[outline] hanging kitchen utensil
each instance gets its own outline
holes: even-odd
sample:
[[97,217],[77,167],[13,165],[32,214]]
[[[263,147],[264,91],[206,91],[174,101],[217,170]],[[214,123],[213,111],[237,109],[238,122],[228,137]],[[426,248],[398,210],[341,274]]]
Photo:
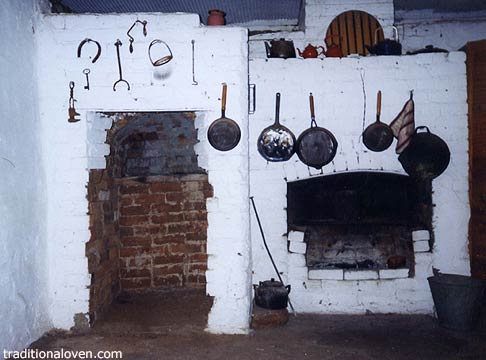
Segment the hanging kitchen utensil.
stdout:
[[[148,48],[148,52],[149,58],[153,66],[157,67],[163,65],[167,63],[174,58],[171,50],[167,43],[159,39],[154,39],[150,44]],[[157,44],[162,44],[166,47],[163,48],[164,55],[157,59],[158,60],[153,60],[151,53],[152,51],[152,47]]]
[[[424,180],[431,180],[437,177],[445,171],[449,164],[450,160],[450,152],[446,143],[439,136],[432,134],[427,126],[420,126],[416,128],[409,144],[402,152],[398,158],[404,169],[411,177]],[[419,132],[419,130],[425,130],[425,132]]]
[[192,85],[198,85],[198,83],[195,78],[195,40],[191,40],[192,48]]
[[269,58],[295,58],[296,56],[294,45],[292,40],[286,40],[283,38],[279,39],[275,39],[270,41],[270,45],[268,42],[264,42],[265,46],[268,59]]
[[233,120],[226,117],[225,118],[227,89],[227,84],[223,83],[221,110],[222,114],[220,118],[216,120],[209,126],[207,134],[210,144],[216,149],[222,151],[229,151],[238,145],[241,137],[241,131],[237,123]]
[[[262,226],[254,200],[253,196],[250,196],[250,200],[253,208],[262,238],[264,246],[266,250],[275,271],[280,281],[276,282],[273,278],[270,281],[260,282],[260,286],[254,285],[255,291],[255,300],[259,306],[271,308],[277,304],[277,308],[285,308],[288,302],[293,313],[296,315],[293,305],[288,296],[290,292],[290,285],[284,286],[282,278],[267,244]],[[285,306],[282,305],[285,301]]]
[[116,46],[117,56],[118,65],[119,73],[119,80],[116,81],[113,86],[113,91],[116,91],[116,85],[121,82],[123,82],[127,84],[127,90],[130,90],[130,85],[127,81],[123,79],[122,74],[121,60],[119,47],[123,44],[122,43],[118,38],[117,41],[114,45]]
[[378,91],[377,98],[377,105],[376,122],[368,126],[364,131],[362,135],[363,137],[363,142],[368,149],[375,152],[380,152],[385,150],[390,147],[393,141],[394,137],[393,133],[391,129],[387,124],[380,122],[381,108],[381,100],[382,96],[381,91]]
[[367,45],[366,47],[371,54],[378,55],[402,55],[402,46],[399,41],[399,36],[398,29],[393,25],[394,35],[394,39],[385,39],[382,41],[378,42],[378,31],[383,29],[378,27],[375,31],[374,45],[371,47]]
[[312,93],[311,92],[309,97],[311,117],[311,127],[300,134],[299,138],[297,140],[296,151],[299,158],[305,165],[319,169],[332,161],[336,154],[338,144],[333,134],[328,130],[322,127],[318,127],[315,119],[314,100]]
[[280,93],[276,93],[275,123],[269,126],[262,131],[257,141],[257,148],[262,157],[266,160],[276,162],[289,160],[295,152],[295,147],[296,139],[293,133],[286,127],[280,124],[279,120],[280,106]]
[[147,21],[143,20],[145,21],[136,20],[127,32],[127,36],[129,37],[129,43],[130,41],[129,49],[130,53],[133,53],[133,45],[134,39],[130,34],[130,33],[137,23],[139,23],[143,25],[143,34],[146,38],[147,34],[147,28],[146,30]]
[[84,44],[91,42],[95,43],[97,46],[97,52],[95,56],[93,57],[92,62],[93,63],[95,63],[97,61],[101,54],[101,46],[99,42],[88,38],[85,38],[78,46],[77,53],[77,57],[80,58],[81,56],[81,51]]
[[81,115],[75,111],[74,103],[77,99],[74,99],[74,90],[75,84],[72,80],[69,84],[70,92],[69,104],[68,113],[69,117],[67,121],[71,123],[80,121],[80,119],[75,117]]

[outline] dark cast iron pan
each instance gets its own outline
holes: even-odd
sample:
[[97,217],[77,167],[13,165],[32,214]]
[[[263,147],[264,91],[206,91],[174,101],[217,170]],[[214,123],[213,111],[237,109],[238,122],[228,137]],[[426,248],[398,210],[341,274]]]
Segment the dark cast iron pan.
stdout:
[[375,152],[380,152],[385,150],[390,147],[392,143],[394,138],[393,133],[390,127],[386,124],[380,121],[381,109],[381,91],[378,91],[377,98],[377,105],[376,122],[370,125],[364,130],[363,134],[363,142],[368,149]]
[[295,152],[295,147],[296,139],[293,133],[286,127],[280,124],[279,120],[280,106],[280,93],[276,93],[276,101],[275,120],[274,124],[265,128],[261,133],[257,141],[257,148],[262,157],[268,161],[276,162],[289,160]]
[[[438,136],[431,133],[427,126],[420,126],[416,128],[409,144],[401,153],[398,158],[404,169],[411,177],[423,180],[431,180],[442,174],[448,166],[450,161],[450,151],[446,142]],[[424,133],[420,131],[425,130]]]
[[221,107],[222,114],[220,118],[216,120],[209,126],[207,134],[210,144],[216,149],[222,151],[229,151],[238,145],[241,137],[241,131],[237,123],[233,120],[225,116],[227,88],[227,84],[223,82],[222,99],[222,109]]
[[337,141],[332,133],[328,130],[318,126],[315,120],[314,99],[311,92],[309,97],[311,117],[311,127],[300,134],[299,138],[297,140],[297,147],[296,151],[299,158],[305,165],[319,169],[332,161],[335,157],[338,145]]

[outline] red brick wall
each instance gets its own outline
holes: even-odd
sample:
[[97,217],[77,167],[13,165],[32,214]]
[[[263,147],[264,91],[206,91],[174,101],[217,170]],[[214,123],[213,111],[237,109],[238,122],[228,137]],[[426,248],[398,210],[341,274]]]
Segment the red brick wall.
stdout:
[[90,306],[91,322],[101,317],[106,307],[110,305],[120,290],[119,265],[119,232],[117,216],[118,204],[118,187],[109,175],[107,170],[91,170],[89,175],[88,194],[91,238],[86,244],[86,255],[88,259],[88,270],[91,275],[90,296]]
[[194,174],[181,176],[149,176],[138,182],[136,178],[125,178],[117,179],[119,199],[120,249],[120,274],[122,290],[138,289],[169,286],[178,287],[204,287],[206,282],[205,273],[207,266],[206,244],[207,222],[206,199],[212,196],[212,189],[205,174]]

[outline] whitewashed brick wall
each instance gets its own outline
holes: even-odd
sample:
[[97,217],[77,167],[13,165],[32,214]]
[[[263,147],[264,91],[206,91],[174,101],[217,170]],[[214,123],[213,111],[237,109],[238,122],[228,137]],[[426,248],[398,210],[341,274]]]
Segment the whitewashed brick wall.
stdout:
[[19,1],[5,0],[0,2],[0,32],[6,40],[0,52],[0,77],[2,81],[0,93],[0,168],[1,175],[0,188],[0,289],[0,317],[2,324],[0,328],[0,359],[4,356],[3,350],[22,350],[48,330],[51,324],[46,313],[47,303],[46,299],[47,277],[45,256],[47,239],[46,232],[45,179],[43,169],[37,95],[36,37],[34,32],[37,28],[36,2],[32,0]]
[[[101,111],[196,111],[199,142],[196,146],[200,166],[208,170],[209,180],[214,189],[214,198],[208,200],[208,250],[207,293],[215,297],[214,304],[209,315],[208,330],[212,332],[245,333],[248,329],[251,285],[249,265],[250,259],[248,196],[247,99],[248,57],[246,28],[200,27],[198,15],[184,14],[131,14],[125,15],[57,15],[44,17],[39,35],[39,96],[47,180],[48,216],[48,248],[50,312],[55,327],[66,328],[72,327],[74,314],[88,312],[90,281],[84,247],[89,238],[86,191],[89,168],[102,168],[108,148],[103,142],[103,131],[111,126],[95,113]],[[225,153],[214,150],[207,141],[206,132],[211,122],[220,117],[221,85],[224,81],[228,84],[227,116],[238,122],[242,131],[241,143],[234,149]],[[155,37],[164,40],[172,49],[174,59],[166,65],[156,68],[150,63],[147,52],[148,45]],[[124,79],[130,82],[132,89],[128,92],[122,83],[115,93],[111,88],[118,77],[118,70],[115,43],[118,37],[122,42],[121,57]],[[136,28],[133,34],[135,38],[133,55],[129,53],[126,32],[136,19],[147,20],[148,37],[144,38],[141,29]],[[74,95],[81,122],[67,123],[70,80],[76,83]],[[101,58],[93,65],[90,60],[97,48],[93,43],[83,46],[81,59],[76,57],[78,44],[86,37],[100,41],[102,48]],[[195,66],[197,86],[192,85],[191,60],[191,39],[195,40]],[[83,89],[86,80],[81,70],[91,68],[89,91]]]
[[[363,313],[367,310],[376,312],[417,313],[432,313],[433,304],[426,278],[432,274],[432,266],[451,273],[469,274],[468,237],[469,204],[468,195],[468,146],[465,54],[458,52],[428,55],[330,59],[255,59],[250,61],[250,82],[257,85],[256,113],[250,116],[250,193],[254,196],[270,249],[285,280],[292,285],[291,299],[298,311],[311,312]],[[447,142],[451,152],[451,161],[447,170],[433,182],[433,197],[434,209],[433,222],[435,241],[433,252],[416,252],[415,276],[410,278],[402,273],[345,274],[341,271],[319,275],[308,273],[297,237],[292,234],[289,253],[287,241],[286,194],[287,182],[346,171],[365,170],[404,173],[394,151],[395,144],[383,153],[369,152],[359,139],[363,129],[363,86],[362,77],[366,96],[366,127],[375,120],[377,90],[383,91],[382,121],[389,123],[400,111],[409,97],[409,90],[414,90],[416,126],[425,125]],[[262,129],[274,122],[275,92],[281,92],[280,121],[297,135],[310,126],[309,92],[314,93],[317,124],[333,132],[339,144],[335,160],[320,171],[307,167],[298,160],[296,155],[287,162],[273,163],[265,161],[257,151],[256,141]],[[264,249],[258,228],[252,213],[251,228],[253,255],[254,283],[276,276]],[[423,244],[417,244],[416,251],[424,251]]]
[[310,42],[322,44],[330,24],[337,16],[344,12],[352,10],[358,10],[366,12],[374,16],[383,27],[386,37],[391,37],[393,34],[392,26],[394,21],[394,9],[393,0],[305,0],[305,29],[306,37]]
[[303,50],[308,43],[315,45],[325,45],[324,40],[329,26],[333,19],[345,11],[356,10],[364,11],[376,17],[382,26],[386,37],[393,37],[394,9],[393,0],[305,0],[304,22],[302,31],[265,34],[253,35],[250,40],[250,58],[266,58],[265,46],[262,40],[270,40],[276,38],[292,39],[296,48]]
[[467,42],[486,39],[486,11],[477,11],[465,13],[439,13],[433,10],[409,11],[405,11],[401,10],[396,12],[396,24],[399,30],[404,53],[408,51],[413,51],[423,48],[427,45],[430,45],[450,51],[457,51],[465,46]]

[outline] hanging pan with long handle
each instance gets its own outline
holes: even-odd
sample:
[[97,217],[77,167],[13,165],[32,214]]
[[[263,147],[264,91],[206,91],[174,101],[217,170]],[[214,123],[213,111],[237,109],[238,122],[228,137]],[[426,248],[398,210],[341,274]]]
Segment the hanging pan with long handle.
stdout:
[[334,158],[336,154],[338,145],[337,141],[332,133],[326,129],[318,126],[315,119],[314,100],[312,93],[311,92],[309,97],[311,117],[311,127],[300,134],[299,138],[297,140],[296,152],[301,161],[308,166],[319,169],[331,162]]
[[394,138],[393,133],[389,125],[385,124],[380,121],[381,109],[381,98],[382,96],[381,91],[378,91],[377,96],[377,106],[376,121],[365,129],[362,135],[363,137],[363,142],[368,149],[375,152],[380,152],[385,150],[390,147],[392,143]]
[[225,116],[226,106],[227,84],[223,82],[222,99],[222,105],[221,109],[222,113],[221,117],[213,122],[209,127],[207,133],[210,144],[216,149],[222,151],[229,151],[238,145],[241,137],[241,131],[237,123],[233,120]]
[[286,127],[280,124],[279,120],[280,108],[280,93],[276,93],[276,101],[275,120],[274,124],[265,128],[261,133],[257,141],[257,148],[262,157],[268,161],[277,162],[289,160],[295,152],[295,147],[296,139],[293,133]]

